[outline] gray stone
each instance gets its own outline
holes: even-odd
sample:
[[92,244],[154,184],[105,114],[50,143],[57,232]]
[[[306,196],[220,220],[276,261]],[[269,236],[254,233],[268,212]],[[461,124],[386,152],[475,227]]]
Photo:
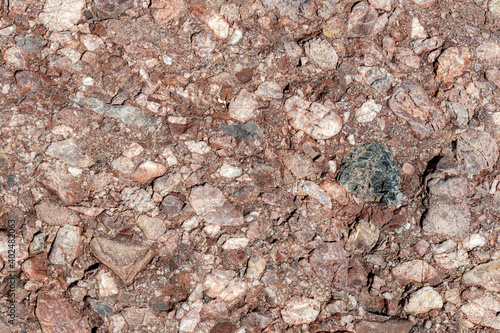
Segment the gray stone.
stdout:
[[70,100],[83,107],[85,107],[99,114],[106,116],[112,117],[125,124],[139,128],[158,125],[160,119],[148,116],[142,112],[139,108],[127,105],[115,105],[107,104],[95,98],[85,97],[80,93],[70,96]]
[[262,129],[255,123],[250,121],[246,123],[234,123],[231,125],[224,123],[222,125],[222,130],[225,134],[241,139],[253,140],[258,139],[262,137],[263,133]]
[[38,233],[34,235],[33,239],[30,244],[29,249],[30,254],[37,254],[43,252],[44,248],[45,233]]
[[401,203],[403,196],[399,189],[400,175],[400,167],[393,158],[394,153],[382,144],[377,142],[355,145],[344,158],[341,163],[338,178],[338,182],[350,192],[356,193],[362,200],[380,201],[384,204],[390,206],[396,206]]

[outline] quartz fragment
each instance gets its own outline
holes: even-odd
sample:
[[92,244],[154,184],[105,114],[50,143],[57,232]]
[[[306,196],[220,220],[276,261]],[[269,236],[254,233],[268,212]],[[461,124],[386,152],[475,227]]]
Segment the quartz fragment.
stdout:
[[335,50],[329,42],[325,40],[317,38],[307,42],[304,47],[305,47],[305,52],[308,57],[321,68],[325,70],[335,70],[338,60],[338,56]]
[[443,306],[443,302],[442,298],[438,292],[431,287],[425,287],[412,294],[407,304],[405,305],[404,310],[409,313],[419,314],[428,312],[433,309],[439,309]]
[[46,0],[42,13],[39,14],[40,21],[51,31],[59,31],[68,30],[74,27],[77,22],[81,19],[82,14],[82,10],[85,4],[85,0]]
[[213,8],[209,8],[205,3],[199,2],[193,2],[189,7],[189,11],[196,17],[210,28],[218,39],[224,39],[228,37],[229,33],[229,25],[225,19]]
[[71,264],[71,263],[80,253],[83,250],[80,237],[82,231],[82,227],[75,226],[65,225],[58,230],[57,235],[52,246],[51,251],[49,256],[49,260],[52,264],[61,265]]
[[71,139],[61,141],[52,143],[48,148],[46,152],[49,155],[61,159],[69,165],[82,168],[87,168],[94,164],[94,161],[90,158],[82,153],[75,141]]
[[243,89],[237,96],[234,100],[232,100],[229,106],[229,113],[230,117],[236,120],[244,123],[251,119],[255,114],[258,104],[251,93]]
[[316,300],[305,297],[301,297],[295,296],[288,301],[285,308],[281,311],[281,315],[284,322],[289,325],[295,325],[308,324],[315,321],[320,311],[320,303]]
[[342,119],[328,107],[317,102],[311,103],[297,96],[293,96],[285,101],[285,110],[290,120],[290,125],[296,129],[303,131],[315,139],[327,139],[332,137],[339,133],[342,127]]

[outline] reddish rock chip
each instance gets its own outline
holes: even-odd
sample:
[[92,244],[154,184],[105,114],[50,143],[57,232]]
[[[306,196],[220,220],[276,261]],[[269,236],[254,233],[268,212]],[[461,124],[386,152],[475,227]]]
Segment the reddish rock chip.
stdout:
[[23,94],[28,93],[34,91],[39,91],[49,86],[50,82],[49,77],[44,74],[38,72],[26,70],[27,71],[20,71],[15,74],[16,81],[18,93]]
[[36,315],[43,328],[43,331],[49,333],[84,333],[91,332],[91,329],[87,320],[74,310],[70,303],[63,297],[62,293],[52,291],[38,296],[36,311]]
[[389,106],[394,113],[399,117],[407,121],[412,129],[416,137],[421,140],[427,138],[435,132],[445,127],[448,123],[448,119],[444,112],[438,107],[428,95],[423,88],[412,81],[406,81],[400,86],[396,88],[389,102]]
[[83,199],[83,189],[61,165],[54,165],[47,163],[42,163],[37,169],[36,173],[38,182],[49,191],[55,194],[67,205],[75,205]]

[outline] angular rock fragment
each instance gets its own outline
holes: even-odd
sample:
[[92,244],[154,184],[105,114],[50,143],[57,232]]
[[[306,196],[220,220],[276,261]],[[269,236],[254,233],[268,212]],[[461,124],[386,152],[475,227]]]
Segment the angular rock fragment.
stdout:
[[399,117],[407,121],[414,132],[415,136],[421,140],[426,138],[435,132],[445,127],[448,122],[447,118],[443,111],[435,105],[435,104],[423,89],[418,85],[411,81],[406,81],[400,86],[396,88],[389,102],[389,106],[394,113]]
[[306,195],[311,197],[315,199],[326,207],[331,209],[332,205],[331,199],[325,190],[318,185],[313,182],[309,181],[302,181],[297,184],[296,193],[300,195]]
[[485,294],[485,295],[475,298],[470,301],[459,309],[464,313],[468,320],[477,325],[492,328],[496,330],[500,330],[500,301],[498,298],[498,294],[494,295],[490,294]]
[[487,42],[480,44],[476,49],[476,56],[479,60],[488,64],[495,65],[495,66],[500,65],[500,44],[495,42]]
[[83,199],[83,189],[61,165],[52,165],[48,163],[42,163],[37,169],[36,173],[38,182],[51,192],[57,195],[61,201],[67,205],[75,205]]
[[456,142],[456,148],[455,150],[456,158],[465,173],[471,175],[476,175],[486,170],[493,168],[499,157],[499,150],[496,142],[487,132],[478,130],[470,130],[461,134],[460,134]]
[[156,23],[161,24],[166,24],[173,20],[177,18],[181,15],[185,8],[185,4],[183,0],[154,0],[151,2],[152,14],[154,19]]
[[254,93],[255,96],[264,100],[281,99],[283,96],[283,89],[277,83],[269,81],[267,81],[260,84],[257,89]]
[[64,265],[69,264],[79,255],[83,249],[80,237],[82,231],[82,227],[66,225],[61,227],[58,231],[50,252],[49,260],[52,264],[59,265]]
[[367,123],[373,121],[378,115],[382,109],[382,105],[378,104],[374,101],[372,100],[368,100],[370,101],[365,102],[361,107],[357,109],[355,115],[358,122],[363,123]]
[[488,290],[495,292],[500,292],[500,260],[494,260],[487,263],[479,265],[475,267],[471,270],[464,274],[462,278],[462,282],[467,286],[475,285],[480,286]]
[[163,220],[159,218],[150,217],[146,215],[142,215],[137,219],[137,223],[148,239],[157,239],[166,232],[166,226]]
[[324,243],[319,245],[312,253],[309,262],[315,273],[322,277],[328,281],[332,281],[336,276],[338,274],[343,274],[342,270],[347,263],[348,259],[347,258],[348,254],[338,242],[331,243]]
[[293,96],[285,101],[285,111],[290,119],[290,125],[296,129],[303,131],[315,139],[327,139],[332,137],[339,133],[342,127],[342,119],[328,107],[316,102],[311,103],[297,96]]
[[390,319],[383,322],[362,321],[356,324],[355,328],[357,333],[373,333],[377,332],[392,333],[409,333],[413,327],[413,324],[409,320],[397,319]]
[[456,77],[460,76],[469,66],[471,62],[471,53],[467,47],[450,47],[441,54],[438,59],[437,78],[440,81],[445,85],[450,85]]
[[47,274],[43,267],[44,261],[38,257],[32,257],[22,263],[22,268],[28,279],[40,282],[45,282],[48,278]]
[[300,297],[296,296],[288,300],[285,308],[281,311],[281,315],[284,322],[289,325],[295,325],[308,324],[315,321],[320,311],[321,303],[315,300],[305,297]]
[[312,175],[318,172],[317,168],[314,164],[309,158],[302,154],[294,152],[296,153],[290,153],[286,154],[283,158],[283,162],[286,168],[292,173],[294,177],[298,179],[302,179]]
[[438,0],[409,0],[421,8],[425,8],[424,9],[429,7],[437,1]]
[[125,13],[125,11],[133,7],[133,0],[122,0],[118,1],[112,0],[94,0],[94,5],[97,10],[97,14],[99,18],[103,19],[112,18],[116,19],[120,16]]
[[50,80],[48,76],[44,74],[38,72],[26,70],[27,71],[18,71],[15,75],[16,82],[18,93],[23,94],[35,91],[39,91],[44,89],[48,87],[50,83]]
[[196,17],[210,28],[218,39],[224,39],[228,37],[229,33],[229,25],[225,19],[213,8],[209,8],[205,3],[201,2],[195,2],[189,5],[189,11]]
[[76,225],[80,222],[80,217],[76,213],[69,209],[54,202],[50,201],[42,201],[35,206],[35,209],[39,218],[45,223],[52,225],[61,226],[69,224],[70,225]]
[[249,120],[253,117],[258,106],[258,104],[251,93],[245,90],[241,90],[234,100],[232,100],[229,106],[229,116],[234,119],[243,123],[247,122]]
[[39,294],[37,299],[36,314],[38,320],[43,328],[44,332],[53,333],[90,333],[91,329],[87,319],[76,312],[70,303],[66,300],[61,292],[54,291],[50,291],[45,293]]
[[347,205],[348,203],[348,194],[345,188],[337,183],[336,182],[324,181],[321,185],[322,188],[329,194],[332,199],[341,205]]
[[388,19],[386,14],[384,14],[379,17],[377,11],[372,7],[368,5],[364,2],[359,2],[353,7],[351,12],[349,18],[347,29],[347,35],[350,37],[360,37],[376,35],[377,33],[381,32],[387,23]]
[[87,168],[91,166],[95,163],[91,158],[83,154],[76,143],[73,139],[68,139],[61,141],[52,143],[47,149],[46,154],[58,158],[62,160],[69,165],[82,168]]
[[243,216],[234,205],[227,201],[222,192],[216,187],[209,185],[205,185],[203,186],[198,186],[192,189],[189,199],[190,203],[197,215],[203,218],[206,223],[221,225],[241,225],[244,221]]
[[230,125],[223,123],[222,126],[222,131],[226,134],[235,137],[239,139],[253,140],[261,138],[263,134],[263,130],[255,123],[251,121],[244,123],[234,123]]
[[82,15],[82,10],[85,5],[85,0],[46,0],[43,10],[39,15],[40,21],[51,31],[60,31],[72,29],[80,20]]
[[471,218],[469,208],[464,204],[449,204],[438,202],[430,207],[423,221],[423,230],[425,234],[449,238],[450,237],[457,237],[465,235],[469,230]]
[[134,171],[127,175],[127,177],[134,181],[144,183],[148,182],[165,174],[167,169],[163,164],[150,161],[145,161],[140,164]]
[[95,257],[111,269],[115,273],[119,276],[122,281],[127,285],[132,285],[135,275],[138,273],[150,262],[154,255],[154,251],[147,245],[138,244],[123,240],[111,239],[99,236],[93,238],[90,244],[90,248]]
[[377,142],[372,142],[354,146],[344,158],[341,163],[338,178],[338,182],[350,192],[356,193],[361,199],[375,201],[380,201],[384,204],[390,206],[395,206],[401,203],[403,195],[399,190],[400,172],[400,168],[393,158],[393,152],[382,144]]
[[404,310],[409,313],[419,314],[428,312],[433,309],[438,309],[442,308],[443,304],[443,300],[439,293],[431,287],[424,287],[412,294],[409,300],[405,305]]
[[70,100],[83,107],[85,107],[97,113],[107,116],[112,117],[125,124],[139,128],[157,125],[159,122],[158,118],[148,116],[142,112],[139,108],[128,105],[115,105],[107,104],[95,98],[89,97],[84,97],[82,93],[77,93],[77,94],[70,96]]
[[122,200],[126,207],[130,209],[136,210],[137,212],[142,213],[154,209],[156,205],[151,196],[146,190],[142,188],[138,188],[126,187],[120,193]]
[[380,235],[380,231],[377,226],[372,223],[364,221],[361,221],[351,233],[345,245],[345,249],[350,252],[359,253],[363,253],[371,251],[376,244],[378,240]]
[[321,39],[317,38],[309,41],[304,45],[306,55],[315,63],[321,68],[325,70],[335,70],[338,60],[338,56],[335,50],[330,43],[326,40]]
[[392,274],[393,276],[404,281],[411,281],[419,283],[428,282],[435,282],[439,278],[439,274],[437,270],[432,266],[426,262],[422,260],[414,260],[400,264],[394,268],[393,267]]

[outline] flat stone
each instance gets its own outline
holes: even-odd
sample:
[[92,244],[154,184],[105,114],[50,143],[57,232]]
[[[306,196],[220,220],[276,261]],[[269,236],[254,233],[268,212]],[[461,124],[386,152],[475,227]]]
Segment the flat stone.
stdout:
[[38,72],[26,70],[24,71],[18,71],[15,75],[17,89],[19,94],[23,94],[32,92],[36,91],[40,91],[48,87],[50,83],[49,77],[44,74]]
[[80,21],[82,14],[82,10],[85,5],[85,0],[47,0],[43,8],[43,11],[39,14],[39,18],[42,24],[50,31],[58,31],[69,30],[75,26]]
[[52,245],[51,251],[49,256],[49,260],[52,264],[59,265],[65,265],[70,264],[81,254],[83,250],[82,243],[80,237],[82,231],[82,227],[66,225],[61,227],[58,231],[55,239]]
[[445,85],[450,85],[456,77],[460,76],[470,65],[471,61],[471,53],[467,47],[450,47],[443,51],[437,60],[438,61],[438,65],[436,73],[437,75],[437,79]]
[[364,221],[361,221],[351,233],[345,245],[345,249],[350,252],[358,253],[366,253],[371,251],[376,244],[378,240],[380,235],[380,231],[377,226],[372,223]]
[[184,206],[184,202],[177,197],[173,195],[167,195],[163,200],[161,204],[162,211],[167,215],[167,218],[173,218],[181,214],[182,210]]
[[361,107],[357,109],[355,114],[356,118],[359,123],[367,123],[373,121],[379,114],[382,109],[382,105],[378,104],[374,101],[372,100],[368,100],[370,101],[365,102]]
[[442,179],[435,183],[429,184],[429,193],[436,198],[443,200],[450,199],[456,199],[463,200],[472,197],[476,192],[474,184],[465,178],[461,177],[451,177]]
[[136,182],[146,183],[165,174],[167,170],[166,166],[160,163],[156,163],[151,161],[145,161],[138,165],[136,169],[126,176]]
[[305,297],[294,296],[287,302],[285,308],[281,311],[281,315],[284,322],[289,325],[295,325],[308,324],[315,321],[320,311],[321,303],[315,300]]
[[335,278],[337,271],[342,270],[343,266],[347,264],[347,258],[348,254],[341,245],[337,241],[332,243],[324,243],[319,245],[312,253],[310,257],[309,262],[315,273],[328,281],[332,281]]
[[311,181],[300,181],[297,185],[295,192],[300,195],[305,195],[309,196],[313,198],[328,208],[332,209],[332,203],[329,195],[323,188]]
[[233,119],[240,122],[244,123],[248,121],[253,117],[258,106],[258,102],[253,98],[253,94],[243,89],[231,102],[229,106],[229,116]]
[[230,250],[240,249],[245,248],[249,245],[250,241],[248,238],[242,237],[238,237],[240,238],[230,238],[226,240],[222,246],[223,249],[227,251]]
[[84,192],[82,188],[72,177],[63,166],[46,163],[43,163],[38,166],[36,173],[38,182],[44,186],[49,191],[57,195],[61,201],[67,205],[75,205],[83,199],[83,194]]
[[66,164],[77,167],[82,168],[87,168],[91,166],[95,163],[91,158],[83,154],[76,143],[73,139],[69,139],[61,141],[54,142],[47,148],[46,153],[50,156],[63,160]]
[[384,204],[390,206],[396,206],[402,202],[403,195],[399,189],[400,175],[400,167],[393,158],[394,154],[389,148],[378,142],[375,141],[370,143],[361,144],[354,146],[344,158],[341,163],[337,181],[350,192],[357,194],[362,200],[380,201]]
[[424,9],[429,7],[433,5],[437,0],[409,0],[419,7]]
[[490,170],[495,164],[499,156],[499,150],[496,142],[487,132],[478,130],[470,130],[460,134],[457,139],[456,150],[456,158],[464,172],[469,175],[477,175],[486,170]]
[[133,6],[133,0],[122,0],[118,1],[110,0],[94,0],[94,4],[97,11],[97,16],[102,19],[106,19],[111,18],[116,19],[126,12],[127,9],[131,9]]
[[90,243],[90,248],[92,252],[96,257],[98,259],[120,277],[121,280],[127,285],[132,285],[135,275],[138,273],[150,262],[154,255],[154,251],[147,245],[143,245],[125,241],[100,237],[94,237]]
[[431,287],[423,287],[411,295],[409,300],[407,304],[405,304],[404,309],[407,313],[419,314],[426,313],[434,309],[439,309],[443,307],[443,300],[439,293]]
[[331,198],[339,204],[342,205],[347,205],[348,203],[348,193],[344,187],[336,182],[324,181],[321,185],[322,188],[329,194]]
[[214,34],[218,39],[224,39],[228,37],[229,33],[229,25],[225,19],[217,12],[215,8],[208,7],[205,3],[199,2],[195,2],[189,5],[189,11],[202,22],[207,25]]
[[62,226],[67,224],[72,225],[76,225],[80,222],[80,217],[74,212],[70,209],[51,201],[43,201],[35,205],[35,209],[39,218],[45,223],[50,224],[48,225]]
[[234,123],[230,125],[223,123],[222,126],[222,131],[226,134],[235,137],[239,139],[253,140],[261,138],[263,134],[263,130],[254,122],[250,121],[245,123]]
[[380,332],[387,333],[409,333],[413,327],[413,324],[409,320],[397,319],[390,319],[384,322],[361,321],[355,324],[355,328],[357,333],[376,333]]
[[388,19],[386,14],[384,14],[379,17],[377,11],[372,7],[368,5],[364,2],[359,2],[353,7],[349,17],[347,28],[347,35],[350,37],[362,37],[375,35],[382,31],[387,23]]
[[449,204],[438,202],[430,207],[423,221],[423,232],[428,235],[450,238],[451,237],[459,237],[467,234],[470,227],[471,217],[469,209],[465,204]]
[[140,128],[151,126],[158,125],[159,119],[154,117],[148,116],[142,112],[140,108],[128,105],[115,105],[107,104],[95,98],[89,97],[85,97],[82,93],[78,93],[70,96],[70,100],[81,106],[89,109],[97,113],[114,118],[128,125]]
[[51,291],[50,292],[42,293],[38,295],[35,313],[44,331],[44,332],[55,333],[91,333],[91,328],[87,319],[76,312],[70,303],[66,300],[61,292]]
[[[496,65],[500,65],[500,44],[498,43],[489,41],[481,44],[476,48],[476,57],[481,61],[487,64]],[[495,0],[495,2],[499,2],[497,1]]]
[[165,223],[162,219],[158,218],[150,217],[146,215],[142,215],[137,218],[137,223],[148,239],[157,239],[163,235],[166,231],[166,227]]
[[468,320],[475,324],[480,326],[492,328],[496,330],[500,330],[500,300],[498,299],[498,295],[493,295],[487,294],[473,299],[459,309],[464,313]]
[[235,324],[228,322],[219,322],[221,323],[217,323],[214,327],[213,326],[209,333],[232,333],[236,332],[237,327]]
[[157,24],[166,24],[173,20],[178,18],[182,14],[185,9],[185,2],[182,0],[175,0],[171,1],[163,0],[152,0],[151,5],[153,18]]
[[314,164],[311,159],[302,154],[296,152],[294,153],[290,153],[286,154],[283,158],[283,163],[288,170],[292,173],[294,177],[298,179],[302,179],[314,174],[318,172],[317,168]]
[[438,108],[422,87],[411,81],[405,81],[403,84],[396,88],[389,102],[389,106],[394,113],[399,117],[407,121],[412,129],[416,137],[421,140],[427,138],[435,132],[443,128],[447,125],[448,121],[447,117],[442,110]]
[[471,270],[465,273],[462,278],[462,282],[467,286],[475,285],[477,286],[481,286],[486,289],[495,292],[500,292],[500,260],[494,260],[487,263],[479,265],[475,267]]
[[32,257],[23,262],[22,267],[23,272],[25,273],[29,280],[37,281],[39,282],[43,282],[47,280],[48,278],[47,274],[44,268],[43,267],[44,262],[41,258],[37,257]]
[[400,279],[404,281],[411,281],[419,283],[428,282],[432,282],[436,280],[439,276],[438,271],[432,266],[426,262],[422,260],[414,260],[400,264],[392,269],[392,275],[396,278]]
[[335,70],[338,60],[338,56],[335,50],[331,44],[326,40],[317,38],[307,42],[304,46],[305,52],[308,57],[322,69],[327,70]]
[[255,96],[261,99],[266,100],[271,100],[275,99],[280,100],[283,96],[283,90],[280,85],[274,82],[269,81],[265,81],[259,85],[257,89],[254,93]]
[[311,103],[297,96],[293,96],[285,101],[285,111],[290,119],[290,125],[297,130],[301,130],[315,139],[328,139],[338,134],[342,127],[342,119],[328,107],[317,102]]

